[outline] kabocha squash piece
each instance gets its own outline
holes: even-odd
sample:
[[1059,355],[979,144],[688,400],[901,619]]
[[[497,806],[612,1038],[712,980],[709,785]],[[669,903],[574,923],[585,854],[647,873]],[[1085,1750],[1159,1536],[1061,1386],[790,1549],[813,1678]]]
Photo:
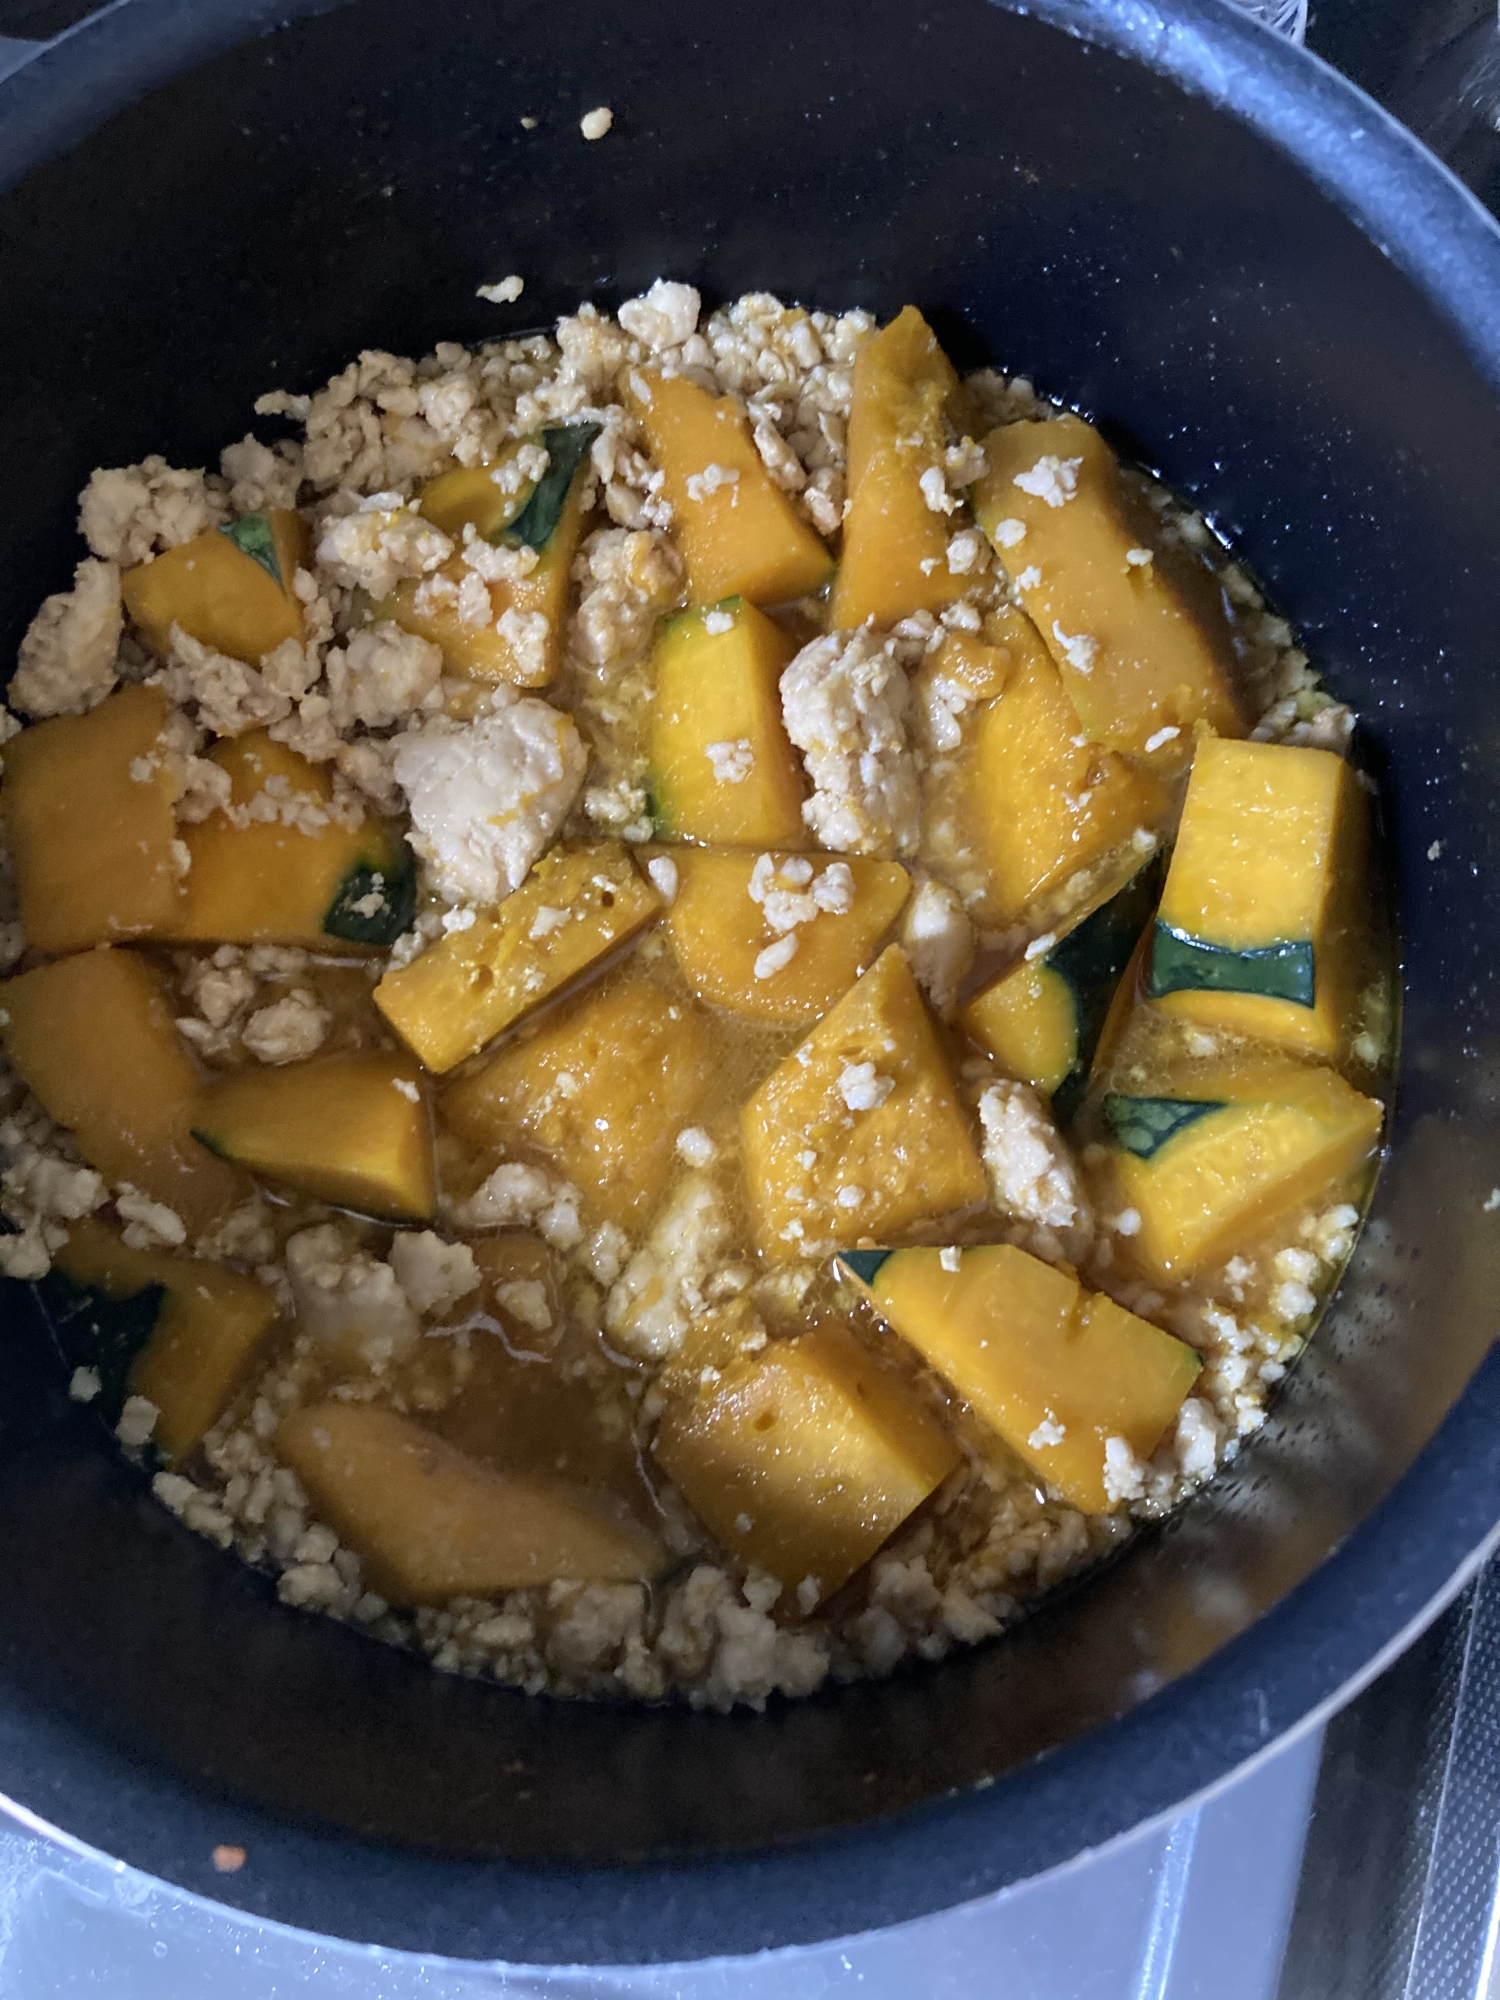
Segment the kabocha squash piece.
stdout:
[[912,1224],[970,1207],[986,1198],[986,1178],[937,1038],[904,952],[892,945],[747,1102],[741,1117],[748,1190],[760,1246],[769,1257],[797,1257],[894,1233]]
[[805,792],[799,760],[783,726],[779,685],[781,673],[797,650],[796,641],[742,598],[685,612],[667,621],[654,648],[655,688],[649,736],[649,790],[656,829],[662,837],[721,845],[767,847],[801,845],[806,837],[800,809]]
[[1104,1512],[1113,1504],[1105,1483],[1105,1440],[1121,1436],[1142,1459],[1149,1459],[1175,1418],[1202,1365],[1195,1350],[1105,1297],[1082,1289],[1077,1279],[1011,1246],[986,1246],[945,1252],[935,1248],[845,1253],[839,1260],[887,1322],[917,1349],[1036,1474],[1089,1514]]
[[61,954],[99,943],[173,930],[182,904],[181,871],[173,850],[178,838],[172,772],[159,742],[171,711],[165,693],[156,687],[124,687],[83,716],[61,716],[39,722],[6,745],[0,812],[13,862],[20,920],[28,942],[41,951]]
[[112,1183],[126,1182],[175,1211],[185,1222],[190,1239],[204,1232],[251,1194],[249,1181],[203,1148],[191,1135],[204,1088],[197,1069],[177,1032],[169,989],[157,969],[128,949],[100,948],[24,972],[0,985],[4,1043],[11,1062],[52,1118],[72,1132],[83,1159]]
[[973,997],[960,1015],[961,1025],[1009,1075],[1031,1084],[1052,1099],[1053,1115],[1065,1122],[1077,1107],[1111,1002],[1154,909],[1159,870],[1153,862],[1140,869],[1128,884],[1045,951],[1023,959]]
[[693,1400],[669,1409],[656,1434],[654,1456],[724,1549],[776,1576],[808,1611],[843,1585],[961,1462],[953,1441],[900,1383],[845,1330],[829,1325],[735,1360]]
[[376,1005],[431,1072],[444,1073],[469,1056],[650,921],[660,912],[661,898],[637,871],[625,847],[608,841],[545,856],[493,916],[480,914],[468,929],[448,934],[407,967],[386,974],[375,990]]
[[1080,1044],[1077,996],[1070,982],[1043,957],[1022,960],[981,991],[961,1012],[960,1025],[1008,1075],[1028,1083],[1049,1099],[1076,1068]]
[[539,560],[525,576],[489,583],[490,619],[476,626],[460,616],[458,590],[472,573],[457,554],[430,578],[402,580],[373,610],[374,619],[388,619],[440,646],[448,672],[456,677],[536,688],[550,683],[559,668],[569,577],[582,532],[589,449],[599,426],[587,423],[551,427],[529,441],[547,450],[550,464],[540,479],[507,495],[483,468],[442,473],[423,490],[417,505],[437,526],[458,538],[469,520],[483,538],[501,547],[534,549]]
[[948,438],[944,411],[958,413],[962,397],[957,375],[919,310],[909,306],[860,349],[855,359],[848,436],[848,502],[840,561],[830,604],[830,627],[849,630],[870,621],[883,628],[918,610],[938,612],[971,589],[971,578],[950,572],[946,558],[952,518],[929,507],[920,481],[935,466],[941,475]]
[[704,1016],[691,1002],[676,1001],[641,968],[631,965],[567,1003],[533,1034],[510,1043],[446,1091],[441,1107],[444,1121],[476,1148],[535,1148],[588,1197],[604,1218],[629,1231],[639,1227],[660,1198],[671,1175],[676,1135],[692,1122],[712,1083],[718,1058]]
[[462,541],[464,528],[472,523],[477,535],[487,540],[505,528],[523,506],[535,482],[526,479],[508,491],[507,471],[514,456],[513,452],[497,463],[455,467],[434,477],[423,486],[415,504],[422,515],[455,541]]
[[[465,528],[471,524],[480,537],[496,545],[546,550],[563,519],[568,498],[600,426],[594,422],[549,427],[535,436],[517,441],[496,463],[474,467],[456,467],[425,484],[417,501],[419,511],[454,540],[462,540]],[[547,464],[540,477],[522,476],[516,462],[521,452],[538,447],[547,454]]]
[[1147,982],[1147,997],[1170,1013],[1337,1061],[1347,1050],[1369,947],[1365,913],[1368,807],[1356,774],[1342,758],[1320,749],[1210,739],[1200,742],[1153,940]]
[[[1087,741],[1055,666],[1033,643],[1001,696],[981,706],[972,724],[971,748],[962,768],[962,806],[986,882],[981,917],[997,929],[1019,922],[1051,923],[1097,901],[1100,892],[1138,867],[1142,848],[1136,837],[1158,827],[1168,810],[1167,792],[1151,772]],[[1013,627],[1015,651],[1024,644]]]
[[[487,623],[472,625],[459,616],[459,592],[470,572],[457,556],[423,580],[402,579],[390,595],[374,604],[372,617],[391,621],[439,646],[447,675],[483,684],[506,681],[521,687],[542,687],[555,675],[557,664],[557,635],[548,610],[554,593],[547,586],[556,581],[550,569],[544,573],[541,564],[524,579],[487,584],[490,612]],[[539,608],[550,621],[541,644],[526,647],[516,644],[527,628],[499,630],[499,621],[510,611],[527,612]]]
[[367,1585],[398,1606],[442,1605],[455,1596],[482,1598],[553,1581],[620,1582],[652,1578],[665,1567],[662,1547],[646,1529],[596,1495],[535,1475],[491,1471],[394,1411],[332,1400],[285,1417],[276,1434],[277,1451],[308,1491],[313,1511],[361,1556]]
[[279,816],[242,825],[221,810],[183,831],[190,858],[181,911],[170,934],[195,941],[243,944],[273,942],[327,951],[342,945],[387,946],[411,924],[415,901],[415,868],[412,853],[396,830],[367,814],[352,826],[328,812],[334,793],[330,775],[260,729],[215,746],[210,758],[230,774],[232,809],[306,801],[290,825]]
[[1191,752],[1194,726],[1202,721],[1222,736],[1241,736],[1248,727],[1234,692],[1234,656],[1227,622],[1211,579],[1161,548],[1160,522],[1148,506],[1127,490],[1111,449],[1090,425],[1069,414],[1048,423],[1015,422],[990,433],[983,442],[988,469],[971,493],[975,513],[1054,657],[1087,736],[1114,749],[1179,769]]
[[635,368],[625,376],[624,399],[641,424],[648,452],[662,472],[665,495],[672,507],[672,535],[687,571],[689,597],[702,605],[738,595],[757,605],[786,603],[818,591],[833,572],[833,559],[820,537],[771,478],[754,443],[743,409],[733,397],[716,398],[684,376],[667,377]]
[[293,587],[296,570],[309,562],[310,545],[307,527],[294,510],[274,509],[249,515],[198,536],[123,572],[122,599],[137,635],[155,654],[168,655],[173,625],[210,649],[253,664],[286,640],[303,640],[303,611]]
[[[54,1255],[54,1267],[85,1295],[72,1299],[63,1336],[67,1349],[93,1342],[87,1359],[100,1370],[107,1407],[113,1411],[128,1393],[153,1402],[159,1413],[150,1441],[169,1462],[185,1458],[222,1414],[279,1319],[275,1298],[263,1285],[216,1262],[129,1247],[116,1229],[93,1217],[69,1224],[68,1240]],[[129,1324],[137,1330],[140,1344],[127,1352],[118,1335]],[[133,1302],[146,1309],[126,1317],[110,1310],[121,1302]]]
[[[800,1026],[818,1019],[856,982],[908,899],[911,879],[901,865],[863,859],[680,848],[671,852],[678,885],[664,921],[678,962],[698,998],[746,1017]],[[767,911],[780,915],[776,900],[806,899],[806,914],[790,931],[773,929]],[[786,938],[795,940],[791,956],[784,957]]]
[[1333,1071],[1268,1056],[1247,1054],[1195,1072],[1189,1085],[1151,1095],[1105,1092],[1100,1109],[1109,1152],[1104,1174],[1108,1194],[1121,1210],[1134,1209],[1141,1219],[1138,1232],[1117,1242],[1143,1272],[1161,1281],[1178,1282],[1263,1239],[1274,1226],[1312,1204],[1345,1197],[1367,1170],[1378,1145],[1383,1117],[1381,1104],[1358,1093]]
[[429,1118],[416,1065],[402,1053],[367,1051],[323,1056],[270,1068],[241,1069],[207,1087],[195,1124],[195,1136],[214,1153],[268,1179],[325,1202],[394,1223],[430,1221],[437,1200]]

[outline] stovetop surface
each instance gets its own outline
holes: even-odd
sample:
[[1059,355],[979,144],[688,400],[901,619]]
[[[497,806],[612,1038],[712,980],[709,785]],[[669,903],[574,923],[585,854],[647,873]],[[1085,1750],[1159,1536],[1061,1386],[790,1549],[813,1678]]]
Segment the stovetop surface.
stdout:
[[683,1967],[549,1969],[461,1964],[363,1949],[254,1921],[92,1856],[74,1854],[0,1817],[0,1991],[7,2000],[285,2000],[314,1988],[323,2000],[774,2000],[969,2000],[981,1994],[1040,2000],[1272,2000],[1294,1903],[1304,1832],[1319,1764],[1320,1736],[1314,1732],[1277,1753],[1208,1802],[1064,1870],[958,1910],[886,1931],[810,1948]]

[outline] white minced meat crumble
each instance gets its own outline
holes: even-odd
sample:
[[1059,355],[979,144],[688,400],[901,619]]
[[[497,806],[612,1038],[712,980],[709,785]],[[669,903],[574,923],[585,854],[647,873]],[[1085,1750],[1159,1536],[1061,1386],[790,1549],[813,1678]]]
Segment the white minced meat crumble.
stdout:
[[[25,719],[84,715],[119,686],[150,681],[170,702],[171,722],[135,778],[171,773],[179,824],[357,825],[367,811],[403,821],[420,870],[417,917],[395,946],[357,961],[274,944],[166,951],[181,1042],[210,1073],[268,1069],[367,1044],[373,985],[520,888],[554,839],[654,839],[646,754],[655,631],[686,594],[663,478],[621,387],[643,365],[739,401],[761,464],[804,522],[827,538],[844,520],[852,366],[874,320],[793,309],[760,292],[707,312],[692,286],[661,279],[612,318],[588,304],[543,333],[407,359],[371,348],[315,393],[272,389],[255,409],[297,435],[229,444],[215,470],[175,469],[160,458],[94,472],[79,501],[85,555],[68,589],[46,598],[22,644],[8,700]],[[280,1599],[424,1652],[436,1667],[557,1694],[676,1698],[718,1710],[895,1669],[995,1635],[1031,1601],[1209,1479],[1255,1429],[1352,1245],[1359,1214],[1345,1203],[1300,1216],[1284,1242],[1171,1297],[1119,1278],[1113,1251],[1141,1218],[1091,1208],[1079,1164],[1035,1091],[968,1065],[961,1082],[991,1194],[964,1241],[1011,1241],[1078,1274],[1196,1346],[1205,1365],[1174,1426],[1149,1462],[1112,1437],[1104,1461],[1112,1512],[1088,1516],[1049,1489],[907,1355],[914,1392],[945,1411],[963,1463],[865,1568],[827,1603],[815,1576],[782,1582],[727,1556],[659,1475],[653,1525],[672,1562],[656,1583],[557,1583],[409,1612],[385,1602],[274,1450],[278,1424],[344,1371],[332,1395],[436,1420],[498,1339],[510,1356],[551,1365],[604,1438],[643,1463],[694,1326],[730,1328],[728,1355],[756,1355],[796,1326],[834,1281],[821,1263],[761,1266],[746,1247],[737,1121],[704,1114],[679,1128],[657,1210],[633,1234],[598,1215],[555,1169],[520,1157],[443,1188],[437,1229],[391,1231],[313,1203],[253,1197],[204,1237],[165,1204],[94,1170],[9,1069],[0,1085],[0,1273],[37,1281],[84,1217],[112,1220],[135,1249],[178,1249],[257,1277],[279,1303],[282,1336],[188,1461],[153,1474],[154,1493],[187,1527],[275,1575]],[[958,679],[915,675],[940,647],[1013,599],[964,498],[985,457],[963,438],[922,476],[962,597],[886,629],[821,632],[805,617],[779,684],[783,723],[808,779],[803,819],[823,858],[758,856],[749,889],[771,933],[754,973],[769,982],[855,900],[849,856],[908,862],[916,885],[897,932],[936,1017],[950,1020],[981,954],[1005,944],[976,923],[971,864],[944,800],[976,700]],[[305,634],[249,664],[174,631],[167,658],[148,654],[124,614],[121,572],[262,508],[298,508],[310,551],[292,581]],[[509,449],[511,486],[547,469],[537,433],[576,420],[597,426],[587,457],[587,511],[559,634],[540,613],[492,610],[489,587],[528,578],[537,553],[443,533],[413,503],[439,471],[487,466]],[[1216,569],[1262,740],[1347,749],[1354,718],[1325,695],[1292,633],[1192,512],[1151,486],[1161,539],[1200,553]],[[493,622],[530,684],[454,682],[438,646],[382,614],[395,590],[479,633]],[[326,771],[326,800],[275,788],[234,804],[213,747],[256,726]],[[1052,418],[1027,380],[982,370],[966,384],[981,427]],[[837,1081],[850,1120],[881,1110],[896,1085],[877,1060],[848,1060]],[[1080,461],[1043,454],[1020,487],[1054,509],[1073,498]],[[137,1395],[110,1414],[121,1446],[149,1466],[158,1410]],[[745,788],[758,769],[752,741],[731,735],[705,748],[715,783]],[[0,856],[0,967],[25,958],[8,861]],[[522,1234],[546,1260],[494,1276],[490,1252]],[[680,894],[679,865],[659,851],[641,864],[666,907]],[[695,499],[733,490],[742,475],[715,462],[696,474]],[[743,1031],[750,1064],[793,1047]],[[100,1372],[78,1367],[71,1395],[98,1404]],[[1049,1411],[1030,1443],[1055,1446],[1066,1432]],[[666,966],[660,933],[636,945],[643,964]],[[510,303],[523,287],[510,276],[480,295]],[[581,118],[586,139],[609,129],[603,107]],[[561,662],[549,683],[537,669],[556,638]],[[1003,521],[996,542],[1020,545],[1025,526]],[[876,1344],[890,1345],[863,1307],[854,1316]],[[0,746],[20,726],[0,710]],[[543,908],[532,939],[563,914]]]

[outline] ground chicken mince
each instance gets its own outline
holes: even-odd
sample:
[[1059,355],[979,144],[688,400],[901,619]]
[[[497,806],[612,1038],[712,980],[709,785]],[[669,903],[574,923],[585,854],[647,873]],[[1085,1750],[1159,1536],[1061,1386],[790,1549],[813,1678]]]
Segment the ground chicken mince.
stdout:
[[1212,1476],[1257,1427],[1350,1250],[1380,1139],[1391,1008],[1369,886],[1368,790],[1347,760],[1353,720],[1203,521],[1019,377],[956,374],[920,314],[810,313],[758,293],[706,314],[692,286],[662,280],[609,317],[586,305],[547,334],[407,359],[368,350],[315,395],[275,389],[213,473],[145,462],[95,472],[79,501],[86,554],[25,635],[4,711],[3,1271],[40,1286],[72,1379],[183,1524],[275,1576],[279,1599],[527,1691],[758,1705],[995,1637],[1041,1596]]

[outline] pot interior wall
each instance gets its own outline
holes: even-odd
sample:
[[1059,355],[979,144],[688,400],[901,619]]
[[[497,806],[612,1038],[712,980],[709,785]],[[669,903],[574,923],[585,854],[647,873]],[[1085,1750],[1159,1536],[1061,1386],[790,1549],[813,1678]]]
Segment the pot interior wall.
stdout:
[[[1500,1168],[1493,1118],[1496,678],[1492,675],[1500,421],[1482,377],[1444,318],[1283,151],[1146,68],[978,0],[815,9],[552,9],[362,0],[220,56],[125,111],[10,193],[0,421],[10,481],[0,567],[6,649],[77,558],[73,499],[94,464],[211,461],[268,387],[310,390],[364,345],[411,353],[545,323],[586,296],[611,304],[665,274],[691,279],[713,301],[756,287],[829,307],[923,305],[961,363],[994,360],[1073,402],[1205,507],[1299,624],[1335,690],[1359,706],[1394,832],[1408,956],[1408,1070],[1394,1159],[1339,1307],[1254,1448],[1213,1492],[1007,1641],[929,1670],[754,1717],[567,1707],[451,1679],[275,1604],[270,1590],[157,1510],[63,1390],[19,1295],[10,1297],[0,1437],[0,1748],[6,1785],[39,1814],[156,1872],[290,1919],[395,1943],[532,1957],[655,1956],[821,1935],[956,1900],[1102,1839],[1233,1764],[1360,1667],[1419,1605],[1382,1602],[1366,1568],[1321,1611],[1297,1586],[1381,1501],[1436,1429],[1483,1355],[1492,1331],[1500,1225],[1475,1226]],[[1404,1571],[1437,1586],[1493,1518],[1495,1468],[1484,1462]],[[106,33],[172,37],[172,9],[139,0]],[[214,1883],[206,1864],[214,1840],[246,1838],[246,1875]],[[497,310],[474,289],[513,270],[527,280],[520,306]],[[616,112],[609,138],[586,144],[577,119],[598,102]],[[846,1843],[789,1859],[778,1845],[844,1830]],[[960,1802],[888,1827],[889,1815],[953,1794]],[[87,43],[64,60],[88,88]],[[1217,1685],[1192,1671],[1220,1648]]]

